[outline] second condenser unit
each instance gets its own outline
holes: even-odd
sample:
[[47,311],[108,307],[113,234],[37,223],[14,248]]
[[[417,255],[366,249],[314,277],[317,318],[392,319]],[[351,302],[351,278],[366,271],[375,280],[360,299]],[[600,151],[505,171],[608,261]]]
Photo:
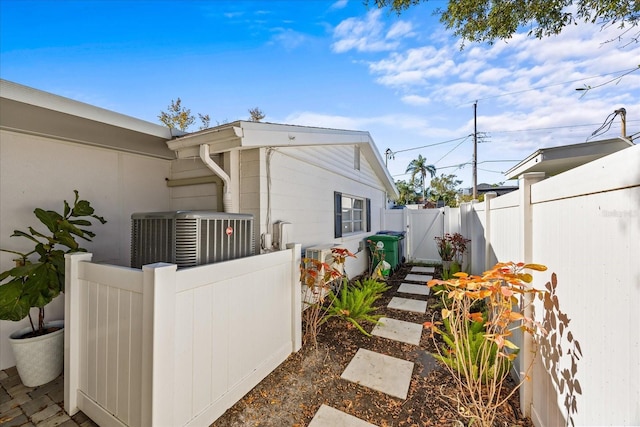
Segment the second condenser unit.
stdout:
[[132,215],[131,228],[131,267],[140,268],[144,265],[159,262],[175,263],[180,268],[224,261],[254,255],[253,214],[237,214],[209,211],[173,211],[166,212],[136,213]]

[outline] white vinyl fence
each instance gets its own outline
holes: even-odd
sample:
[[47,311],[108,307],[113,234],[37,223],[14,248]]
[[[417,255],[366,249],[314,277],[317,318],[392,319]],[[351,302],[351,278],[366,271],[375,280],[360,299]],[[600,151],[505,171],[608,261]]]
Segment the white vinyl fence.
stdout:
[[141,270],[91,263],[91,254],[67,255],[65,306],[65,408],[71,415],[81,410],[101,426],[208,426],[301,346],[301,291],[299,279],[300,244],[288,250],[180,270],[173,264],[156,264],[145,266]]
[[[631,147],[548,179],[537,173],[525,174],[520,180],[520,190],[500,197],[488,194],[484,203],[469,204],[461,206],[459,221],[448,219],[449,233],[458,231],[471,240],[469,272],[477,275],[498,261],[533,262],[546,265],[549,271],[534,274],[534,287],[550,291],[552,297],[546,305],[537,300],[531,315],[550,331],[539,347],[530,379],[521,391],[522,408],[536,426],[640,425],[640,330],[638,318],[640,307],[640,162],[640,145]],[[534,343],[520,338],[519,367],[526,367],[530,362]],[[414,226],[409,233],[421,230]],[[412,240],[424,237],[411,235]]]

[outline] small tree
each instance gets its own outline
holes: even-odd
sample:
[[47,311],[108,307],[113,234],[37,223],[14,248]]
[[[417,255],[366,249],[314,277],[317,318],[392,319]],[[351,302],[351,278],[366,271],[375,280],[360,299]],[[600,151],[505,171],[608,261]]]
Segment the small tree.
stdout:
[[[487,0],[461,1],[449,0],[446,8],[437,8],[436,12],[447,29],[454,29],[454,34],[472,42],[492,42],[511,38],[521,28],[530,28],[529,34],[540,38],[560,33],[565,26],[576,25],[581,21],[587,23],[599,23],[603,26],[617,25],[620,29],[637,26],[640,18],[640,5],[637,1],[583,0],[565,0],[493,1]],[[373,3],[380,8],[388,6],[398,13],[427,0],[365,0],[365,4]],[[634,42],[638,41],[638,32],[627,34]]]
[[436,175],[436,167],[433,165],[427,163],[427,159],[420,154],[417,159],[412,160],[407,167],[406,172],[411,174],[410,184],[416,186],[420,186],[422,189],[422,195],[425,202],[427,195],[426,184],[426,177],[428,173],[432,178]]
[[265,118],[266,116],[263,111],[262,111],[257,107],[253,108],[248,110],[248,111],[250,115],[250,120],[254,122],[259,122]]
[[407,182],[403,180],[399,180],[401,181],[396,181],[396,186],[400,195],[396,201],[398,205],[405,205],[417,202],[417,195],[413,184]]
[[[89,242],[96,234],[86,228],[92,225],[92,220],[96,220],[103,224],[107,221],[94,213],[94,209],[88,201],[79,199],[78,191],[74,190],[75,198],[72,206],[65,199],[63,213],[36,208],[33,214],[48,231],[39,231],[32,227],[28,227],[28,232],[15,230],[11,237],[21,237],[27,239],[34,246],[32,250],[25,253],[13,250],[0,249],[2,251],[18,255],[15,267],[0,274],[0,319],[15,321],[28,317],[34,334],[45,334],[45,307],[65,289],[65,253],[84,252],[76,238],[80,238]],[[38,307],[37,328],[31,316],[30,309]],[[1,283],[8,279],[7,283]]]
[[195,117],[191,114],[191,110],[182,106],[180,97],[176,101],[172,100],[167,112],[161,112],[158,118],[163,124],[172,129],[178,129],[184,132],[195,121]]
[[455,207],[457,206],[457,188],[463,181],[456,179],[456,175],[451,174],[447,175],[441,174],[440,176],[432,179],[430,184],[431,192],[431,199],[434,201],[442,200],[446,206]]
[[[191,110],[182,106],[180,97],[176,101],[172,100],[166,111],[161,112],[158,118],[160,122],[171,129],[178,129],[184,132],[195,122],[195,116],[191,115]],[[201,122],[200,130],[208,128],[210,123],[210,118],[208,114],[205,115],[198,113],[198,117]]]

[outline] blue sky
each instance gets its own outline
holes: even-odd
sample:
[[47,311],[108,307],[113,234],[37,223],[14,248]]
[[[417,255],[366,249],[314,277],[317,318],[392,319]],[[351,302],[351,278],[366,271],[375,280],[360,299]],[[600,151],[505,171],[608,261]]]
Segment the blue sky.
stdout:
[[[610,41],[622,33],[618,28],[587,24],[570,27],[557,36],[540,40],[521,34],[493,45],[467,44],[464,51],[432,14],[432,8],[446,4],[436,0],[415,7],[399,16],[386,10],[365,7],[361,1],[36,1],[0,0],[0,78],[157,123],[157,115],[179,96],[192,113],[210,114],[213,124],[249,118],[248,108],[260,107],[269,122],[369,131],[383,157],[388,148],[396,154],[387,163],[395,179],[409,179],[404,173],[409,162],[420,154],[437,167],[438,173],[455,174],[467,187],[472,185],[473,103],[478,100],[478,182],[497,183],[506,180],[501,173],[539,148],[583,142],[619,107],[627,109],[627,135],[640,132],[640,69],[640,42]],[[620,136],[620,121],[617,117],[607,132],[592,139]],[[594,89],[580,92],[574,89],[588,86]]]

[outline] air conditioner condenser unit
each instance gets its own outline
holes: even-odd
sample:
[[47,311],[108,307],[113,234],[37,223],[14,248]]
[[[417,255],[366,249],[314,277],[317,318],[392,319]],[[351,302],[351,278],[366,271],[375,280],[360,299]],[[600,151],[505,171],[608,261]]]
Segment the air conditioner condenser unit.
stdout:
[[134,213],[131,218],[131,267],[136,268],[158,262],[174,263],[180,268],[189,267],[255,255],[255,244],[253,228],[253,214],[235,214],[211,211],[174,211],[169,212]]

